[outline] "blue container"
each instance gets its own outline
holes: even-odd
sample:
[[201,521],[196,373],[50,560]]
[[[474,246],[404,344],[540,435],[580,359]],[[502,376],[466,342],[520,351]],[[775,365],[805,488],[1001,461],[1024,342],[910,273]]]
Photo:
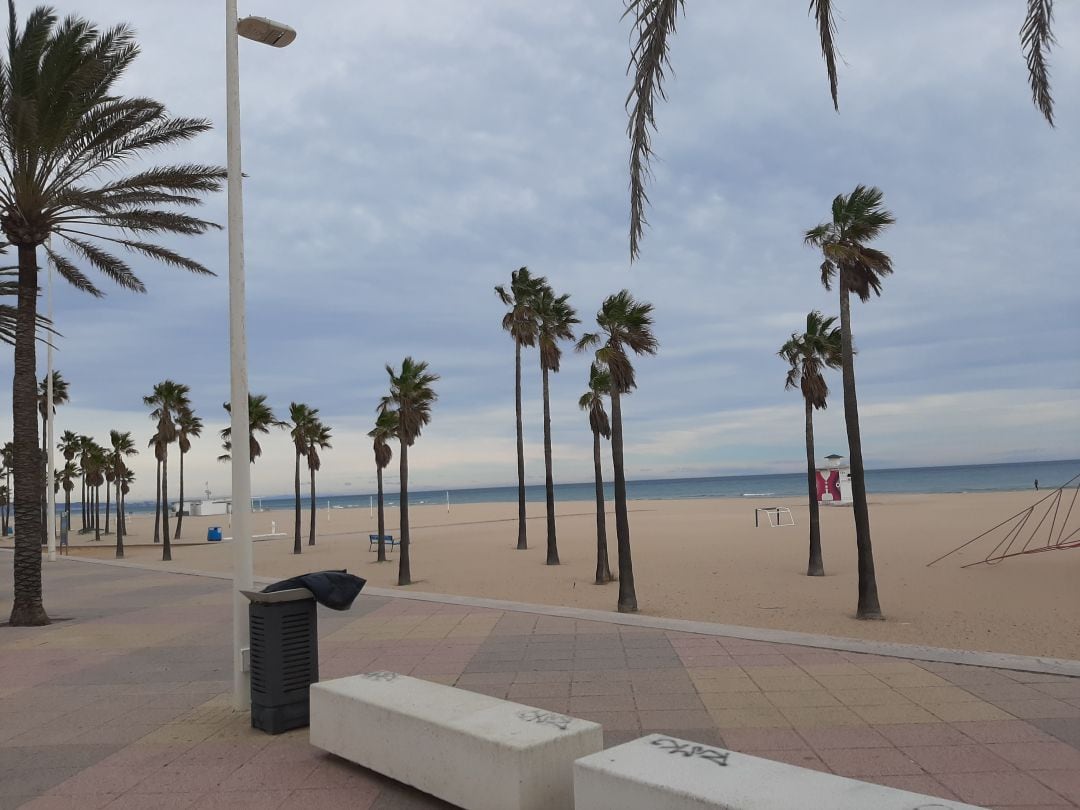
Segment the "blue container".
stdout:
[[222,536],[221,527],[215,527],[209,527],[207,534],[207,542],[222,541]]

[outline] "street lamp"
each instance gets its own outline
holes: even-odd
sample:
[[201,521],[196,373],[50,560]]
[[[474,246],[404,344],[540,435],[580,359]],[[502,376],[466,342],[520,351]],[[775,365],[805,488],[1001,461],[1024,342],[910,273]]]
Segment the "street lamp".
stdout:
[[238,36],[276,47],[285,47],[295,39],[296,32],[288,26],[261,17],[249,17],[237,21],[237,0],[225,0],[226,12],[227,175],[228,221],[230,346],[230,387],[232,448],[231,453],[233,549],[233,677],[235,707],[242,710],[250,705],[250,685],[244,654],[249,645],[247,599],[240,593],[253,587],[252,541],[250,528],[251,496],[244,273],[242,180],[239,92]]

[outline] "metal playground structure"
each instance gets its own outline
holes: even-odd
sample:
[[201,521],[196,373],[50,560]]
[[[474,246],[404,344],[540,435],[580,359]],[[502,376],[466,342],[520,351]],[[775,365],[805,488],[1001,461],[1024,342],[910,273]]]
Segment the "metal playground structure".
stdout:
[[982,559],[960,566],[966,568],[981,564],[993,565],[1018,556],[1071,548],[1080,548],[1080,508],[1075,508],[1080,494],[1080,473],[1028,507],[927,564],[928,567],[981,541],[983,548],[1000,535],[997,542]]

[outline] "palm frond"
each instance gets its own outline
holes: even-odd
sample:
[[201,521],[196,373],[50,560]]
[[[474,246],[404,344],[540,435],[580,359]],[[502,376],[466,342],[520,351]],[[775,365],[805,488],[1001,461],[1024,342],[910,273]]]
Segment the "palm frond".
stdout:
[[46,253],[61,277],[77,289],[98,298],[104,297],[104,293],[100,290],[67,258],[53,251],[50,247],[46,247]]
[[1031,88],[1033,101],[1049,124],[1053,127],[1053,99],[1051,95],[1048,56],[1051,49],[1056,42],[1052,31],[1053,17],[1053,0],[1028,0],[1026,16],[1020,30],[1020,37],[1028,69],[1029,83]]
[[669,65],[670,38],[675,34],[678,15],[684,8],[684,0],[627,0],[623,17],[633,17],[635,40],[632,45],[627,74],[633,73],[633,82],[625,104],[629,112],[628,133],[631,142],[630,167],[630,189],[631,205],[630,228],[630,249],[632,262],[639,256],[641,242],[647,221],[645,211],[649,201],[645,185],[651,174],[651,161],[654,155],[652,144],[652,133],[656,132],[655,107],[657,100],[667,100],[663,85]]
[[60,234],[63,239],[73,250],[81,255],[94,267],[122,287],[136,292],[145,293],[146,289],[142,282],[136,277],[127,263],[86,240],[77,238],[72,231],[64,230]]
[[809,13],[814,15],[818,27],[822,54],[826,64],[830,88],[831,97],[836,111],[838,111],[838,86],[836,64],[836,49],[834,39],[836,29],[831,0],[810,0]]

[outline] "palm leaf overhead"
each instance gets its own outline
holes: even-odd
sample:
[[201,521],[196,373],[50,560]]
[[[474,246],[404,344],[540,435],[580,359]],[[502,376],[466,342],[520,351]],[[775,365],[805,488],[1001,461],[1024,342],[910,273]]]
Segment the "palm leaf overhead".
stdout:
[[607,439],[611,437],[610,421],[604,406],[604,397],[608,395],[611,388],[611,375],[595,362],[590,365],[589,383],[588,391],[579,398],[579,409],[588,412],[591,430]]
[[385,469],[390,463],[393,457],[393,451],[388,442],[397,438],[398,420],[396,411],[382,408],[377,415],[375,426],[367,435],[373,439],[373,448],[376,464],[379,469]]
[[418,362],[409,357],[403,359],[400,373],[387,363],[386,370],[390,378],[390,394],[382,399],[379,406],[379,411],[396,410],[398,420],[397,437],[402,444],[411,446],[421,434],[422,428],[430,422],[432,407],[438,396],[431,386],[440,379],[439,375],[428,372],[428,362],[422,361]]
[[[250,462],[254,463],[261,454],[261,446],[256,438],[256,434],[269,434],[271,428],[277,427],[282,428],[288,424],[276,418],[271,407],[266,403],[267,395],[254,395],[249,393],[248,397],[249,415],[249,440]],[[220,436],[223,441],[224,454],[218,457],[219,461],[230,461],[231,443],[231,427],[227,427],[220,431]],[[230,403],[222,403],[226,412],[231,414]]]
[[826,64],[831,96],[834,105],[834,109],[838,111],[838,84],[836,66],[836,50],[834,39],[836,32],[836,26],[832,11],[831,0],[810,0],[809,10],[814,16],[818,27],[822,54]]
[[1053,112],[1053,100],[1050,88],[1048,53],[1056,42],[1052,31],[1053,15],[1053,0],[1028,0],[1026,16],[1020,30],[1020,37],[1026,61],[1033,102],[1050,125],[1054,127]]
[[822,373],[825,368],[838,369],[842,366],[841,349],[841,331],[839,326],[833,326],[838,318],[831,316],[827,317],[815,310],[807,314],[805,332],[792,334],[778,352],[779,356],[790,364],[785,380],[785,389],[799,388],[804,398],[816,409],[826,409],[829,390]]

